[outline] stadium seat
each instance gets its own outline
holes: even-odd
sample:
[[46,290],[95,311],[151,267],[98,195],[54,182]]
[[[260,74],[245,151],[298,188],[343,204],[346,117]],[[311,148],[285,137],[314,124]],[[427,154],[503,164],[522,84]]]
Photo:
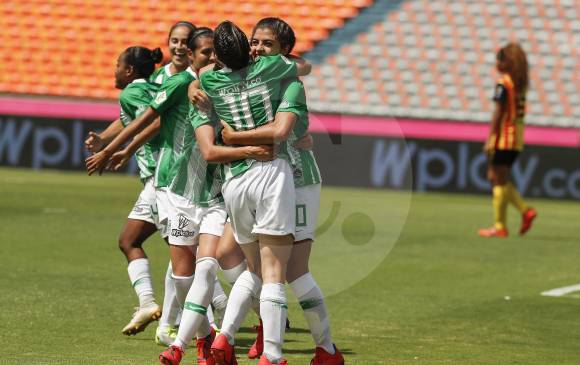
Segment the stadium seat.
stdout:
[[[234,0],[215,2],[211,1],[193,2],[145,2],[102,0],[68,0],[50,1],[32,0],[25,2],[17,0],[4,0],[0,6],[0,16],[3,20],[3,30],[0,36],[0,65],[4,70],[9,63],[14,74],[28,74],[36,82],[25,82],[2,75],[0,82],[0,93],[32,94],[115,99],[119,94],[113,87],[112,72],[118,53],[129,46],[138,44],[152,48],[159,47],[166,50],[166,38],[169,27],[177,20],[191,20],[194,24],[215,27],[221,20],[229,19],[239,24],[248,33],[259,19],[268,16],[281,16],[294,27],[298,39],[295,49],[295,53],[304,53],[326,38],[331,30],[342,27],[346,19],[356,16],[360,10],[372,4],[371,0],[317,0],[313,1],[297,0],[250,0],[243,3]],[[81,80],[82,88],[66,82],[73,71],[75,79]],[[15,60],[30,59],[43,60],[33,67]],[[57,85],[46,82],[45,73],[56,74]],[[43,53],[43,57],[30,57],[33,52]],[[22,45],[22,39],[29,39],[26,44]]]
[[[527,52],[530,64],[531,89],[528,94],[527,122],[531,124],[580,127],[580,108],[573,108],[577,98],[568,97],[580,95],[580,83],[577,75],[580,68],[577,43],[580,38],[577,1],[555,1],[548,6],[542,1],[520,0],[509,2],[490,0],[468,4],[438,0],[424,2],[377,0],[304,56],[316,61],[315,66],[324,70],[304,79],[307,90],[316,89],[316,93],[309,93],[310,110],[321,112],[329,111],[358,114],[362,105],[367,114],[380,113],[387,109],[401,117],[435,117],[452,120],[489,121],[493,104],[490,99],[497,73],[495,69],[495,53],[499,47],[511,40],[519,40]],[[343,84],[328,84],[327,78],[341,73],[359,78],[369,83],[360,91],[358,102],[343,103],[337,92],[346,95],[353,92]],[[376,98],[368,95],[387,93],[387,98]],[[374,108],[379,99],[386,104],[384,108]],[[393,93],[404,94],[400,99],[392,97]],[[374,62],[359,62],[360,59],[374,59]],[[368,68],[368,72],[361,72],[361,68]],[[381,80],[376,84],[367,80]]]

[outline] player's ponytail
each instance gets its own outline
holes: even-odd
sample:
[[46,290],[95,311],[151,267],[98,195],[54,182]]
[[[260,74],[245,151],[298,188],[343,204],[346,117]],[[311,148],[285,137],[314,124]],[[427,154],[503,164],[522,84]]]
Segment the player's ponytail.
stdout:
[[506,71],[510,76],[514,84],[515,89],[518,94],[526,92],[529,86],[528,65],[526,54],[519,44],[515,43],[510,43],[498,50],[497,57],[498,61],[503,62],[506,68]]
[[148,79],[155,69],[155,64],[160,63],[163,58],[163,54],[159,47],[152,51],[147,48],[139,46],[134,46],[126,49],[124,53],[124,59],[126,64],[133,67],[136,73],[137,78],[143,78]]
[[250,59],[250,46],[247,38],[243,31],[233,23],[229,21],[224,21],[217,26],[214,35],[214,46],[216,55],[218,60],[233,70],[239,70],[248,66]]
[[156,48],[151,51],[151,58],[154,64],[156,64],[160,63],[163,59],[163,53],[159,47],[157,48]]

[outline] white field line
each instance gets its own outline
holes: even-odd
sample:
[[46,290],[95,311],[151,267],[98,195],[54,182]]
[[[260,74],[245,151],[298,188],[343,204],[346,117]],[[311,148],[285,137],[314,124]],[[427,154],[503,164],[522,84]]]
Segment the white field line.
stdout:
[[542,296],[557,297],[561,297],[574,292],[580,291],[580,284],[576,284],[576,285],[567,286],[565,287],[557,288],[542,292],[541,294]]

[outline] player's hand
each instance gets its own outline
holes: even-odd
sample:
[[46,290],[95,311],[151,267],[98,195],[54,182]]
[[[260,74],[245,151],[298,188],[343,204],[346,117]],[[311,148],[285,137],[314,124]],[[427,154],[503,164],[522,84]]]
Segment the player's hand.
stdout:
[[220,122],[223,128],[221,132],[222,137],[223,141],[226,145],[230,145],[234,143],[232,143],[232,138],[234,137],[236,132],[232,127],[222,120]]
[[125,149],[115,153],[111,156],[107,165],[107,170],[117,171],[124,167],[127,163],[131,157],[130,153]]
[[110,157],[111,153],[106,149],[105,149],[93,155],[88,157],[85,161],[86,166],[87,170],[89,176],[96,172],[98,172],[100,176],[106,167]]
[[104,144],[99,134],[96,133],[90,130],[88,138],[84,142],[87,149],[90,153],[94,154],[98,152],[103,148]]
[[276,151],[273,145],[260,145],[256,146],[247,146],[250,148],[251,154],[251,158],[252,158],[259,161],[271,161],[275,159],[276,157]]
[[301,138],[297,140],[293,143],[293,146],[298,149],[305,150],[312,150],[314,146],[314,142],[313,138],[310,134],[306,134]]
[[210,99],[204,91],[200,89],[194,88],[190,88],[188,91],[188,96],[192,104],[199,110],[203,112],[207,113],[211,110],[213,105]]

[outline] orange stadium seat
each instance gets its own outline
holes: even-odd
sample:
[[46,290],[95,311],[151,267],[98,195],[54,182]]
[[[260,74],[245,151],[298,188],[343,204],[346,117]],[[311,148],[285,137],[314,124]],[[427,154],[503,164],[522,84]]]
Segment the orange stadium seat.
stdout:
[[[42,94],[79,97],[114,98],[119,94],[113,87],[112,74],[117,54],[127,47],[135,44],[166,49],[165,38],[169,27],[178,20],[188,20],[200,25],[213,27],[223,20],[229,19],[238,23],[248,33],[258,19],[267,16],[280,16],[294,27],[299,39],[294,52],[303,53],[311,49],[318,42],[326,38],[331,30],[341,27],[346,19],[353,17],[363,8],[371,4],[369,0],[318,0],[314,1],[298,0],[249,0],[242,4],[238,1],[166,2],[152,2],[101,0],[32,0],[25,2],[17,0],[4,0],[0,5],[0,14],[5,24],[0,38],[0,65],[4,71],[7,65],[12,68],[12,73],[3,72],[0,76],[0,93]],[[24,63],[14,62],[21,59],[34,59],[36,64],[32,69]],[[52,74],[55,78],[46,78],[45,74]],[[28,75],[24,77],[15,77],[11,75]],[[28,39],[23,46],[22,39]],[[36,52],[40,54],[31,57]]]

